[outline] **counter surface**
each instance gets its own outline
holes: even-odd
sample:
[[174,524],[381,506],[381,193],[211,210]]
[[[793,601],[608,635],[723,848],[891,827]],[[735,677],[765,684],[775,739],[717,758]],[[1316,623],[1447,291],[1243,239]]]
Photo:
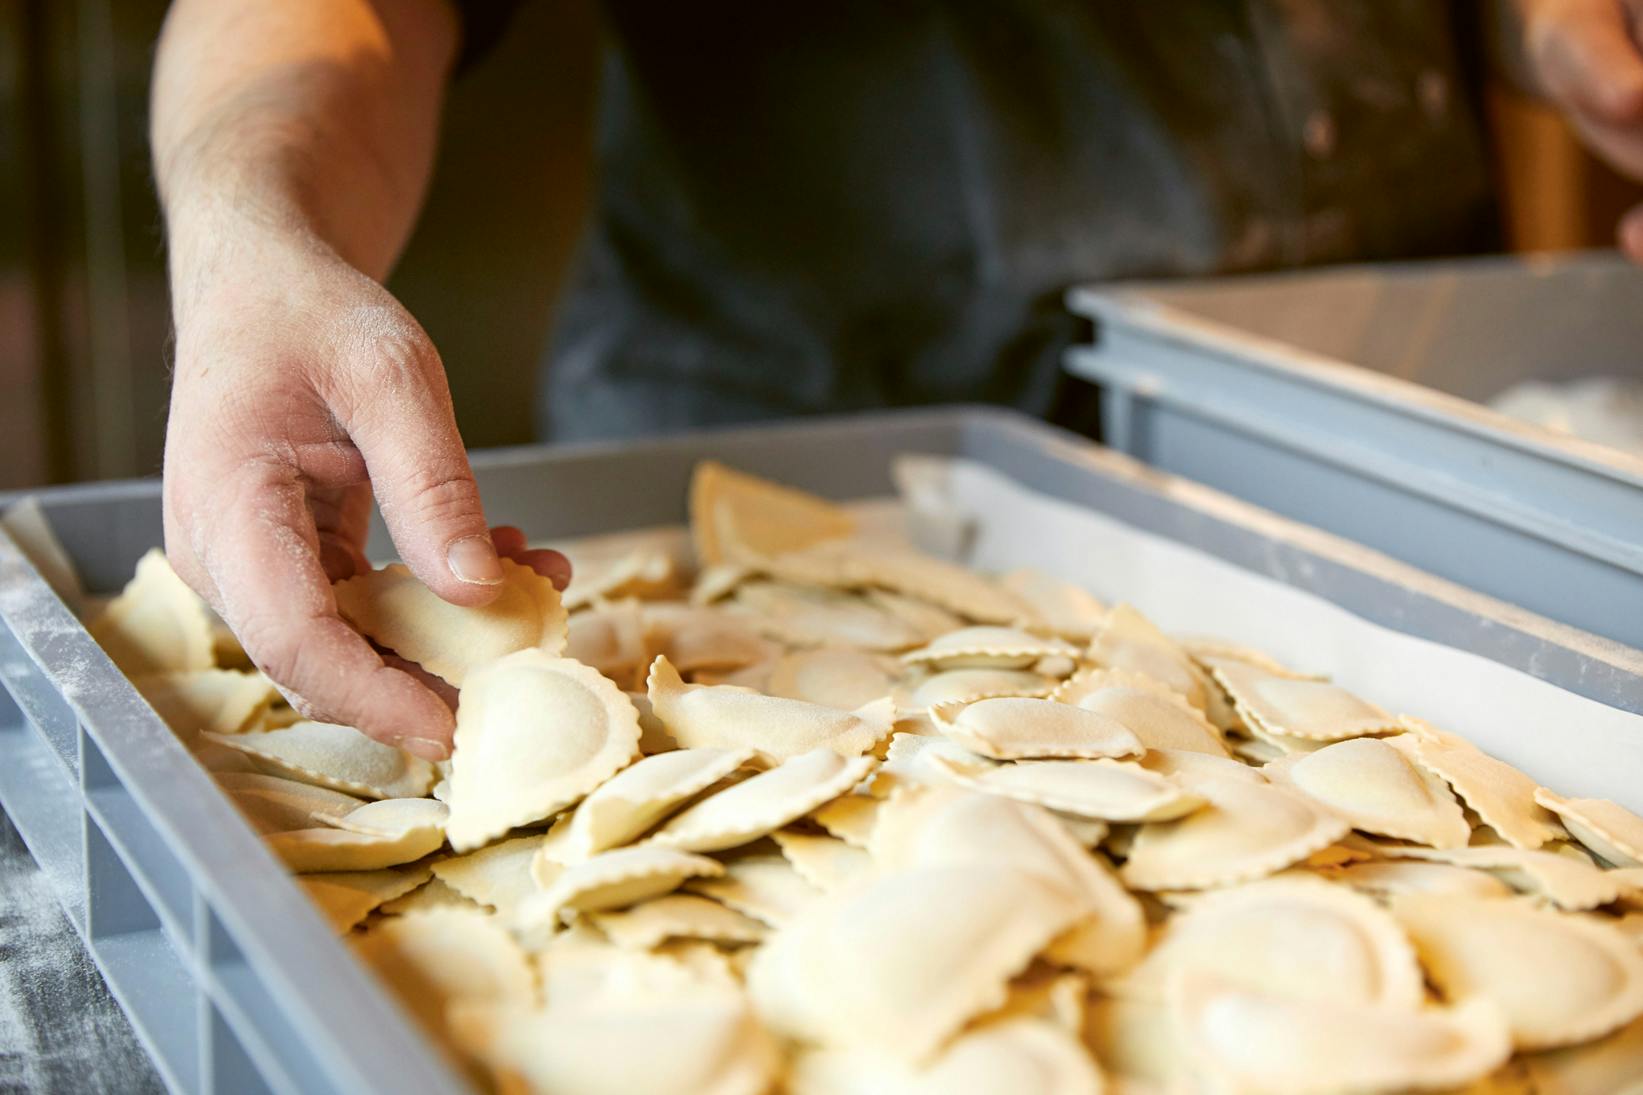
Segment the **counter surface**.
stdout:
[[0,1093],[39,1093],[74,1092],[86,1095],[163,1095],[165,1088],[40,871],[9,819],[0,811]]

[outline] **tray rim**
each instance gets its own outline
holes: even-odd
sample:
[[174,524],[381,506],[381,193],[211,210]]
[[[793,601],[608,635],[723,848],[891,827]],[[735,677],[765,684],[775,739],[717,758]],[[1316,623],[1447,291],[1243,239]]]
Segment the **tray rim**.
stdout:
[[[336,962],[342,943],[221,794],[200,793],[214,784],[146,704],[0,527],[0,623],[15,633],[36,665],[66,656],[84,659],[94,670],[69,702],[83,734],[90,736],[163,834],[260,974],[284,980],[286,991],[297,991],[291,977],[301,968],[325,968],[343,981],[324,992],[297,992],[310,1019],[300,1025],[322,1038],[356,1030],[363,1016],[377,1019],[362,1057],[370,1086],[395,1086],[405,1091],[446,1090],[455,1076],[419,1037],[410,1021],[386,1022],[401,1010],[358,962]],[[764,444],[798,434],[932,425],[953,430],[960,444],[971,433],[1101,478],[1248,534],[1267,538],[1461,612],[1476,614],[1643,681],[1643,652],[1579,631],[1427,574],[1359,544],[1261,509],[1223,493],[1154,469],[1016,411],[992,407],[956,406],[740,427],[631,444],[600,442],[571,446],[520,446],[474,454],[475,470],[595,460],[637,449],[661,459],[747,443]],[[148,499],[159,493],[158,479],[32,491],[48,505],[51,500]],[[321,1041],[333,1077],[342,1069],[361,1076],[360,1046]],[[205,992],[216,985],[208,963],[192,971]],[[109,723],[139,727],[134,738],[105,734]],[[0,507],[24,495],[16,492],[0,496]]]
[[[1396,263],[1357,263],[1309,269],[1169,281],[1141,280],[1077,286],[1066,291],[1065,303],[1075,313],[1172,349],[1185,350],[1277,376],[1313,390],[1357,398],[1496,445],[1506,446],[1643,489],[1643,456],[1633,456],[1615,448],[1563,435],[1501,414],[1480,403],[1356,364],[1338,356],[1320,353],[1199,315],[1154,294],[1212,290],[1240,283],[1271,285],[1354,272],[1405,276],[1517,267],[1530,276],[1550,276],[1592,267],[1601,251],[1507,259],[1493,257]],[[1095,349],[1086,344],[1070,348],[1084,353]],[[1619,261],[1599,265],[1623,268]]]

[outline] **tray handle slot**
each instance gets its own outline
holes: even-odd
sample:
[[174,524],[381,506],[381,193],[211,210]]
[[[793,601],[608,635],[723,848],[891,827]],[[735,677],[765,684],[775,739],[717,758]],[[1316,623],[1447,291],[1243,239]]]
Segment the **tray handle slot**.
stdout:
[[272,989],[253,968],[217,914],[202,903],[200,912],[202,969],[214,1007],[210,1039],[213,1071],[221,1067],[224,1082],[242,1072],[258,1074],[262,1087],[220,1087],[226,1092],[265,1090],[301,1092],[306,1095],[343,1092],[332,1075],[323,1068],[315,1045],[290,1023],[288,1008],[278,1001]]
[[89,818],[85,826],[88,945],[106,980],[171,1090],[190,1092],[199,1090],[199,1033],[196,1015],[203,1004],[191,974],[191,965],[179,952],[149,900],[100,826]]
[[[242,1043],[233,1025],[217,1005],[207,1002],[202,1015],[202,1074],[204,1081],[203,1091],[231,1095],[270,1095],[280,1090],[267,1082],[264,1072]],[[293,1087],[286,1090],[301,1090]]]
[[82,834],[83,816],[76,784],[45,736],[5,690],[0,690],[0,797],[0,802],[38,865],[49,880],[67,915],[83,935],[86,929],[85,855]]
[[[89,733],[81,733],[81,767],[88,817],[88,833],[94,827],[119,860],[122,868],[146,896],[159,915],[162,924],[183,947],[190,946],[194,935],[194,886],[188,873]],[[88,890],[94,910],[99,898],[88,854]]]
[[[4,617],[0,615],[0,686],[9,694],[21,717],[33,725],[71,777],[79,775],[76,740],[78,720],[71,706],[40,668]],[[7,561],[0,556],[0,579]]]

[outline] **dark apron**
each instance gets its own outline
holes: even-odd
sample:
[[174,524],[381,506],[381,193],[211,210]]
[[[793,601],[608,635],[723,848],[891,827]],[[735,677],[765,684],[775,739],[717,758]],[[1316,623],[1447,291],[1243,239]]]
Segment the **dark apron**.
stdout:
[[539,421],[549,439],[628,437],[782,416],[957,401],[1009,404],[1043,415],[1057,402],[1060,352],[1080,331],[1060,302],[1068,285],[1099,279],[1211,274],[1330,262],[1477,251],[1495,243],[1487,160],[1448,5],[1432,0],[925,0],[843,0],[817,5],[728,2],[645,4],[607,3],[609,51],[602,96],[599,202],[576,279],[560,309]]

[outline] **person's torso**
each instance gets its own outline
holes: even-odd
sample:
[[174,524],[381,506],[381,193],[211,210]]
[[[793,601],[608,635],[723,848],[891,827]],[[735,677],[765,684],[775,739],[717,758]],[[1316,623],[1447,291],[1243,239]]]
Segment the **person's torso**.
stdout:
[[1054,393],[1058,354],[1078,328],[1060,304],[1068,285],[1097,279],[1218,273],[1322,262],[1466,251],[1487,243],[1493,230],[1486,163],[1461,74],[1447,5],[1430,0],[1177,0],[1161,5],[1121,0],[853,0],[799,7],[739,2],[659,6],[612,0],[601,128],[599,204],[579,280],[561,310],[549,388],[552,437],[627,435],[768,416],[958,400],[1010,403],[1043,412]]

